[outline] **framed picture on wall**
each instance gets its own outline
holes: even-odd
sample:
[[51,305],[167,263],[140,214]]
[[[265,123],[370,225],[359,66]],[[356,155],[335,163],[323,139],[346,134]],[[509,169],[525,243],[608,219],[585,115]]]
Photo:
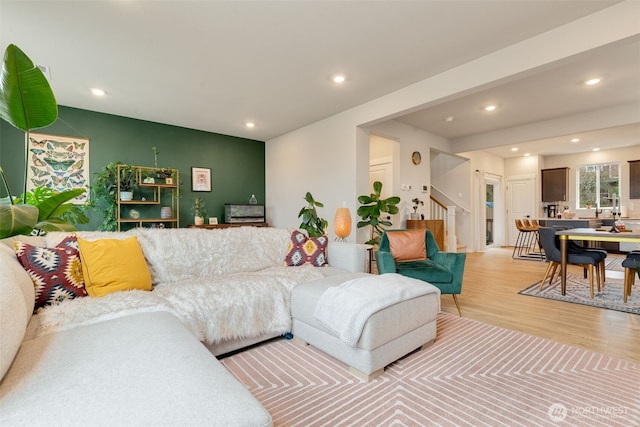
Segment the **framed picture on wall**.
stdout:
[[212,192],[211,181],[211,168],[192,167],[192,191],[197,192]]
[[58,192],[83,187],[87,191],[71,201],[75,205],[83,205],[89,203],[89,138],[66,137],[46,134],[30,133],[28,147],[27,190],[32,191],[38,187],[46,187]]

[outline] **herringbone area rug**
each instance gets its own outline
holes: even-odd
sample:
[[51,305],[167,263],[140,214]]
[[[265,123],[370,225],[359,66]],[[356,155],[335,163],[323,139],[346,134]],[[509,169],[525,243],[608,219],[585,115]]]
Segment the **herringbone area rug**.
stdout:
[[438,318],[438,335],[435,344],[425,350],[415,352],[389,366],[384,374],[370,383],[366,383],[349,374],[345,365],[311,346],[303,347],[290,341],[277,340],[226,358],[221,361],[249,389],[271,414],[276,426],[528,426],[562,425],[585,426],[618,426],[640,425],[640,365],[441,312]]

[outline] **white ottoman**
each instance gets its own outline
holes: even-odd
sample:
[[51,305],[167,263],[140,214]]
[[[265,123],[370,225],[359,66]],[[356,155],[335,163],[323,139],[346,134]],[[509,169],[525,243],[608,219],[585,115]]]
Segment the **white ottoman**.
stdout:
[[368,381],[382,374],[385,366],[420,347],[424,348],[435,341],[436,333],[436,318],[440,308],[440,293],[439,289],[425,282],[424,286],[430,288],[431,293],[403,301],[376,312],[367,321],[356,347],[348,346],[331,331],[319,323],[314,317],[315,308],[322,293],[330,286],[337,286],[348,280],[368,275],[361,273],[349,273],[340,275],[327,277],[296,286],[291,294],[292,332],[296,341],[312,345],[348,365],[351,372]]

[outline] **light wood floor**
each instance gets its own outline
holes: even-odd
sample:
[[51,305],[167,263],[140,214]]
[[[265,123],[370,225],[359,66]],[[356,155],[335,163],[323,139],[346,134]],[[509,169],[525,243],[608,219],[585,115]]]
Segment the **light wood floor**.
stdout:
[[[511,259],[511,248],[491,248],[484,252],[472,253],[467,254],[462,293],[458,297],[464,317],[546,338],[630,361],[640,362],[640,316],[616,311],[534,297],[519,295],[519,291],[542,279],[546,266],[545,262]],[[458,314],[451,295],[442,295],[442,311]],[[582,273],[579,267],[569,267],[572,272]]]

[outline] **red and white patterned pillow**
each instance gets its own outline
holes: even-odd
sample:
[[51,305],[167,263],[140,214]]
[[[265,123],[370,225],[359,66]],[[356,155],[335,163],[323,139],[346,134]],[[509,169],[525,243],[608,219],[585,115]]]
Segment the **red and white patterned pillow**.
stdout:
[[317,267],[323,267],[328,265],[327,258],[328,237],[326,235],[319,237],[309,237],[303,233],[297,230],[293,230],[291,236],[285,260],[285,266],[298,266],[306,264],[310,264]]
[[59,304],[64,300],[87,296],[82,273],[81,261],[79,254],[76,236],[69,236],[62,241],[54,248],[37,247],[23,242],[15,241],[14,245],[17,257],[19,261],[30,276],[34,284],[36,296],[35,300],[34,313],[47,306]]

